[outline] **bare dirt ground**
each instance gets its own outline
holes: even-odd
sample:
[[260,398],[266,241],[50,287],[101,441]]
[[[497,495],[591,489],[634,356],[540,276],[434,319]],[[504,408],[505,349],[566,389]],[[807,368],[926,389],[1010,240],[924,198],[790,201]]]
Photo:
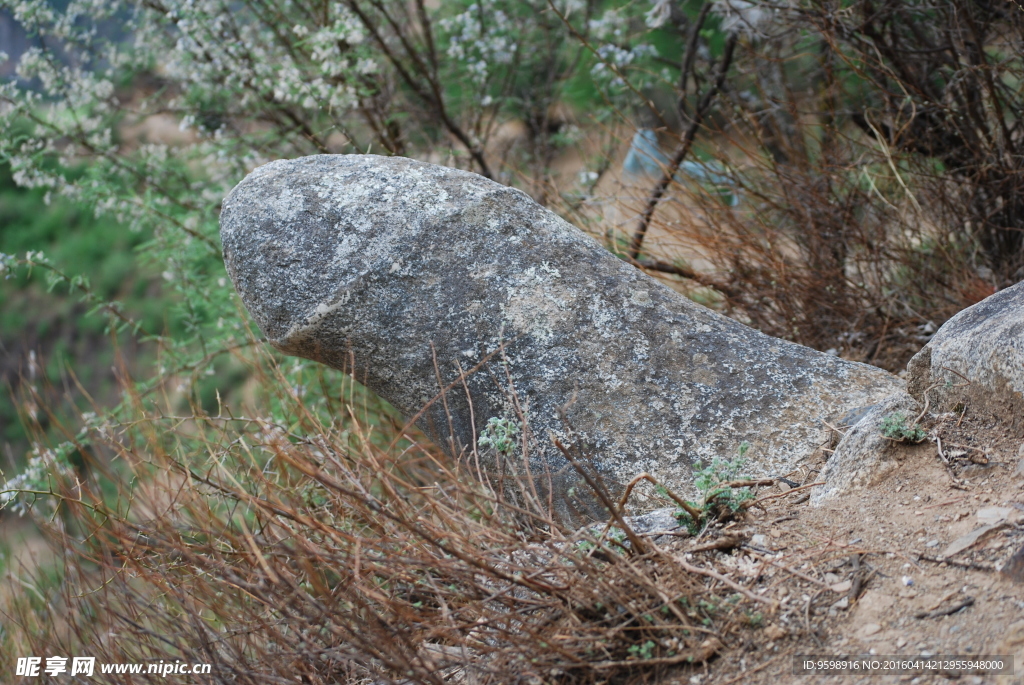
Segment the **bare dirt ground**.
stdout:
[[[727,647],[701,669],[689,668],[661,682],[725,685],[731,683],[991,683],[1017,685],[1024,683],[1024,448],[1020,437],[997,425],[966,416],[944,415],[925,423],[932,436],[917,446],[891,445],[901,466],[883,482],[815,507],[808,500],[809,488],[784,494],[785,484],[763,492],[764,510],[752,509],[746,519],[705,535],[702,539],[660,537],[659,546],[677,553],[708,546],[728,536],[744,540],[731,550],[689,551],[690,562],[715,569],[755,593],[778,602],[777,608],[766,607],[760,629],[724,638]],[[794,656],[801,655],[1016,656],[1016,676],[950,672],[943,675],[795,675]],[[819,459],[786,476],[797,484],[813,484],[827,452]]]

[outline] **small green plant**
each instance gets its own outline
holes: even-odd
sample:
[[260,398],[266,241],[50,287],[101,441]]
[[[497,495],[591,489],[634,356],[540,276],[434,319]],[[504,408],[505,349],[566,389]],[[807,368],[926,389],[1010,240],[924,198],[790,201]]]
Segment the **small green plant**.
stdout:
[[732,487],[733,482],[747,480],[740,474],[745,461],[744,457],[749,448],[749,444],[745,442],[740,445],[738,457],[731,461],[717,458],[713,459],[711,464],[698,471],[694,484],[700,494],[699,502],[688,502],[690,509],[681,508],[676,513],[676,518],[689,529],[695,535],[712,518],[722,520],[733,516],[744,508],[744,503],[754,498],[754,492],[748,487]]
[[488,421],[481,436],[478,440],[478,445],[483,448],[492,448],[501,454],[508,455],[512,453],[516,444],[516,436],[520,431],[519,422],[513,419],[492,417]]
[[641,644],[636,644],[629,646],[627,650],[629,654],[639,659],[648,660],[653,658],[656,644],[653,640],[648,640]]
[[899,442],[903,442],[918,443],[925,439],[927,432],[916,423],[910,425],[908,416],[904,412],[898,411],[885,416],[882,421],[881,430],[884,437]]

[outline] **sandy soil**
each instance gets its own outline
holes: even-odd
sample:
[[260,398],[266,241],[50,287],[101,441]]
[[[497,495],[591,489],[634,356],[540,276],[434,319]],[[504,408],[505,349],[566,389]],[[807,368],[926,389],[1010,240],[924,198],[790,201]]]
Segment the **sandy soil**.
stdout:
[[[778,609],[766,609],[761,629],[723,637],[727,648],[701,669],[687,669],[662,682],[702,685],[736,683],[952,683],[1024,684],[1024,444],[1003,428],[956,415],[945,415],[925,424],[934,437],[916,446],[892,445],[901,467],[883,483],[814,508],[809,504],[806,490],[779,496],[741,521],[699,540],[661,538],[661,546],[682,550],[708,544],[718,536],[739,534],[746,542],[730,551],[692,552],[692,559],[720,570],[756,593],[778,601]],[[951,672],[944,675],[795,675],[795,654],[943,656],[1016,655],[1016,676],[995,676]],[[787,476],[796,483],[813,483],[825,453]],[[950,544],[979,529],[984,532],[973,544],[957,552]]]

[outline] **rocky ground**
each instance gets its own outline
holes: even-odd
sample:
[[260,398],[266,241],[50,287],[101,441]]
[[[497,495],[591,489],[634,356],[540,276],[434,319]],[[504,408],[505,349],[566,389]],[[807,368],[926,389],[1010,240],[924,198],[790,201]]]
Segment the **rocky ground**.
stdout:
[[[762,492],[764,510],[752,509],[747,518],[697,539],[662,536],[658,544],[664,549],[685,553],[692,562],[713,568],[761,595],[778,601],[778,609],[765,611],[762,631],[726,642],[726,649],[700,670],[687,669],[667,681],[699,685],[737,683],[936,683],[950,681],[1007,685],[1024,683],[1024,444],[998,424],[973,418],[967,413],[945,414],[924,422],[930,437],[917,445],[893,444],[888,448],[899,467],[882,482],[812,507],[806,490],[792,491],[784,484]],[[795,675],[794,656],[803,654],[940,656],[1016,655],[1016,676],[995,676],[951,672],[944,675]],[[798,484],[814,483],[827,455],[827,450],[786,476]],[[743,541],[729,550],[695,551],[729,537]]]

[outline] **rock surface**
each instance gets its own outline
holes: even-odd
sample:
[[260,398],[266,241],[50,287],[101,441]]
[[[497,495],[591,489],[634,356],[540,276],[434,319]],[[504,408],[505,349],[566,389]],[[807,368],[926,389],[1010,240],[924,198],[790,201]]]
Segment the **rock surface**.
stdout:
[[[903,386],[890,374],[765,335],[688,300],[607,252],[596,242],[519,191],[466,172],[405,159],[362,155],[325,155],[270,163],[254,171],[226,197],[220,221],[227,269],[243,301],[270,342],[281,351],[347,370],[410,417],[447,386],[446,403],[434,402],[418,422],[436,442],[455,454],[466,454],[477,443],[490,418],[516,423],[524,412],[526,459],[519,450],[506,466],[528,464],[541,489],[553,493],[556,510],[573,518],[602,515],[594,500],[584,497],[578,474],[552,443],[577,444],[615,494],[632,477],[646,470],[680,494],[693,492],[691,470],[715,457],[734,458],[745,441],[750,476],[776,473],[813,451],[829,437],[823,421],[880,401]],[[494,450],[480,450],[485,467],[496,470]],[[490,360],[462,383],[458,376],[490,356]],[[561,406],[573,430],[558,416]]]
[[993,415],[1013,428],[1020,437],[1024,437],[1024,282],[1005,289],[960,312],[946,322],[908,364],[908,392],[920,402],[924,403],[926,391],[932,412],[950,411],[962,403],[973,413],[985,413]]
[[909,428],[922,409],[919,404],[905,392],[897,392],[872,407],[848,429],[819,475],[819,479],[825,481],[825,485],[812,489],[811,504],[817,505],[858,488],[875,486],[883,481],[898,468],[905,447],[883,436],[883,420],[896,413],[902,413]]

